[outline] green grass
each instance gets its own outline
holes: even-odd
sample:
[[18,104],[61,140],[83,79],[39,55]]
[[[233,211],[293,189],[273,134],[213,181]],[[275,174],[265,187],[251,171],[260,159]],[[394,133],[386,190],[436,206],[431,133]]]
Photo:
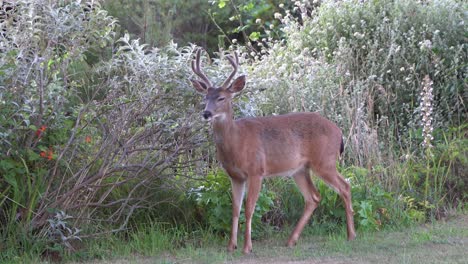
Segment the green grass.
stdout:
[[440,222],[407,228],[396,231],[388,230],[376,232],[359,233],[357,240],[350,242],[346,241],[344,234],[335,234],[327,236],[304,236],[295,248],[289,249],[282,245],[283,241],[277,240],[257,241],[254,245],[255,253],[251,256],[237,258],[236,263],[248,260],[254,263],[278,263],[290,261],[345,263],[466,263],[468,256],[465,247],[468,242],[468,215],[464,214],[446,222]]
[[[251,255],[245,256],[241,254],[242,236],[239,236],[239,249],[233,254],[226,253],[227,238],[223,238],[208,230],[201,230],[188,232],[186,228],[167,228],[162,225],[154,224],[140,227],[127,235],[110,235],[104,239],[88,240],[77,252],[65,254],[64,262],[73,263],[97,263],[101,264],[114,263],[282,263],[294,261],[300,263],[466,263],[468,256],[465,248],[468,243],[468,212],[464,211],[443,221],[428,223],[419,226],[403,227],[373,232],[359,232],[356,241],[347,242],[344,228],[334,233],[327,233],[319,226],[312,225],[307,227],[295,248],[286,248],[285,244],[290,230],[270,231],[259,239],[253,241],[254,251]],[[28,256],[12,259],[7,263],[40,263],[39,257]]]
[[[221,238],[208,231],[197,234],[188,234],[182,231],[166,230],[167,233],[160,234],[160,230],[154,229],[155,233],[149,232],[138,232],[127,241],[107,240],[95,244],[88,249],[88,257],[97,256],[98,260],[94,259],[88,263],[237,263],[284,263],[290,261],[294,261],[306,263],[450,263],[465,263],[468,258],[465,247],[468,243],[468,214],[465,212],[441,222],[428,223],[423,225],[385,231],[358,233],[357,239],[351,242],[347,242],[344,230],[339,232],[326,235],[320,230],[313,226],[308,226],[295,248],[286,248],[285,244],[289,231],[272,232],[269,237],[254,241],[254,251],[251,255],[245,256],[241,254],[239,248],[234,254],[228,254],[225,249],[227,238]],[[239,246],[242,247],[242,237],[240,236]],[[76,262],[80,259],[75,257]]]

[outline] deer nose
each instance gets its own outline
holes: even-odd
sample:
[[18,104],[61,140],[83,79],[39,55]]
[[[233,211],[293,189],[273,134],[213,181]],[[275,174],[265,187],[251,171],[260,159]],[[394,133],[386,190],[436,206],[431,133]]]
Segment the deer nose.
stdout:
[[203,117],[207,120],[211,118],[212,117],[212,113],[209,111],[204,111],[203,113]]

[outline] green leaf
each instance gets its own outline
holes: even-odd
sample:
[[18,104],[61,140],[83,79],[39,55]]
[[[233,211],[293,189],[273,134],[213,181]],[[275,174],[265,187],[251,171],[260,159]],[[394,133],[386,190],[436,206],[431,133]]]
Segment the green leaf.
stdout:
[[218,7],[221,9],[225,7],[226,5],[226,1],[225,0],[221,0],[218,4]]
[[245,11],[247,12],[252,10],[255,6],[253,2],[252,2],[248,3],[249,4],[243,6],[244,11]]
[[0,160],[0,167],[5,171],[7,171],[15,167],[15,164],[14,166],[13,161],[7,159],[5,160]]
[[8,183],[9,183],[14,189],[16,193],[19,189],[18,190],[18,185],[17,180],[14,173],[6,173],[4,176],[5,181]]
[[29,155],[28,159],[31,161],[35,161],[39,159],[40,159],[40,155],[35,152],[31,150],[28,150],[28,157]]
[[253,41],[257,41],[260,37],[260,33],[258,32],[253,32],[249,35],[249,39],[251,39]]
[[51,58],[48,62],[47,67],[48,70],[50,70],[50,68],[54,62],[53,58],[52,60]]

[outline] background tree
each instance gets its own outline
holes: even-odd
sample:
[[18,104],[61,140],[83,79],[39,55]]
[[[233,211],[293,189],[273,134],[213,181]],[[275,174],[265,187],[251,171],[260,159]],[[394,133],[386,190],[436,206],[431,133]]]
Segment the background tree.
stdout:
[[189,1],[179,0],[161,0],[157,1],[149,0],[118,0],[116,1],[104,1],[103,6],[110,14],[118,19],[120,24],[122,33],[128,32],[132,38],[138,38],[141,42],[157,47],[162,47],[167,45],[172,41],[184,47],[190,43],[195,43],[208,49],[213,50],[217,49],[217,30],[208,15],[207,10],[210,6],[208,1],[202,0]]

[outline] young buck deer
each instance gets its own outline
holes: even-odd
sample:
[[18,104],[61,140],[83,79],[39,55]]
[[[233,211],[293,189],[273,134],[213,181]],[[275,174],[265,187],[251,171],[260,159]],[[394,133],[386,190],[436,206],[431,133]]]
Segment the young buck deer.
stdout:
[[292,113],[283,115],[251,118],[233,119],[232,100],[235,94],[243,89],[245,84],[245,76],[239,76],[231,83],[237,71],[238,65],[238,55],[227,57],[234,70],[221,86],[214,86],[200,68],[200,61],[201,49],[196,52],[196,58],[192,63],[192,70],[201,80],[190,79],[191,83],[197,91],[205,95],[206,106],[202,117],[212,123],[218,159],[230,177],[232,185],[232,228],[228,249],[230,253],[237,248],[238,223],[246,182],[248,187],[245,211],[246,224],[243,254],[252,252],[251,231],[251,222],[255,207],[261,188],[263,178],[277,175],[292,176],[306,201],[304,211],[288,241],[286,246],[294,246],[301,233],[320,201],[320,195],[313,183],[309,174],[311,170],[322,179],[338,193],[344,202],[346,213],[348,240],[352,240],[356,237],[354,228],[350,184],[337,172],[336,162],[343,149],[342,132],[335,124],[316,113]]

